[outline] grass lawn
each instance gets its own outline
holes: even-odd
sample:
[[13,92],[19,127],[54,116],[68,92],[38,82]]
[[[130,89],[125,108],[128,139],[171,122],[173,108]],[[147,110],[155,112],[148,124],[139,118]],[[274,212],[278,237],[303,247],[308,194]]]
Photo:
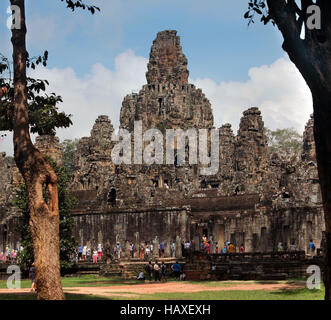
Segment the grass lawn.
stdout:
[[248,291],[231,290],[227,291],[203,291],[195,293],[158,293],[151,295],[142,295],[136,299],[147,300],[215,300],[324,300],[324,290],[310,290],[305,288],[301,288],[303,289],[268,291],[264,290]]
[[[151,294],[134,293],[132,297],[128,296],[129,292],[116,292],[116,296],[104,297],[94,295],[66,293],[66,300],[159,300],[249,300],[324,300],[324,287],[320,290],[310,290],[306,288],[292,289],[266,290],[254,290],[246,291],[238,290],[216,291],[202,291],[193,293],[173,292],[162,292]],[[64,288],[73,287],[107,287],[123,285],[135,285],[142,282],[134,280],[126,280],[115,278],[108,278],[95,275],[87,275],[79,277],[66,277],[62,278],[62,283]],[[305,283],[300,279],[285,281],[242,281],[238,282],[232,281],[200,281],[187,281],[187,283],[202,285],[208,287],[229,287],[240,284],[283,283],[300,282]],[[37,295],[31,294],[13,294],[0,294],[0,300],[35,300]],[[31,280],[22,280],[21,285],[22,288],[31,288]],[[5,280],[0,280],[0,288],[4,289],[7,288]],[[108,292],[111,293],[111,288]]]
[[[101,277],[97,275],[86,275],[78,277],[62,277],[62,286],[65,287],[101,287],[114,286],[141,283],[137,280],[125,280],[117,278],[113,278]],[[21,280],[21,288],[31,288],[31,280]],[[7,280],[0,280],[0,289],[7,289]]]

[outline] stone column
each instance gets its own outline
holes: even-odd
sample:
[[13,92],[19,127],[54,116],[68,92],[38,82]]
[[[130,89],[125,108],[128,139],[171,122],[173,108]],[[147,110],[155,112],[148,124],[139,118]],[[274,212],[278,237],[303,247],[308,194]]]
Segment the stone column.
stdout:
[[157,235],[153,241],[153,247],[154,245],[153,252],[153,258],[157,258],[159,257],[159,253],[160,243],[158,237]]
[[245,238],[245,245],[244,243],[245,248],[245,252],[252,252],[253,250],[253,236],[252,234],[248,234]]
[[182,254],[181,239],[179,236],[176,236],[176,258],[182,258]]
[[167,257],[171,256],[171,250],[169,241],[168,239],[165,243],[165,257]]
[[129,259],[130,251],[130,242],[126,240],[125,242],[125,246],[122,250],[122,257],[126,257],[125,258]]

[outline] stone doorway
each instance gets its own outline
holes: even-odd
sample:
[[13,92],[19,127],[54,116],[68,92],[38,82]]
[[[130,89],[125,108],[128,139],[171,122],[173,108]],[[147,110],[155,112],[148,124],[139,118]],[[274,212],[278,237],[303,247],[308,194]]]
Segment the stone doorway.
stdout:
[[217,224],[216,233],[216,240],[218,243],[219,252],[222,248],[223,248],[225,240],[224,241],[225,235],[225,228],[224,224]]

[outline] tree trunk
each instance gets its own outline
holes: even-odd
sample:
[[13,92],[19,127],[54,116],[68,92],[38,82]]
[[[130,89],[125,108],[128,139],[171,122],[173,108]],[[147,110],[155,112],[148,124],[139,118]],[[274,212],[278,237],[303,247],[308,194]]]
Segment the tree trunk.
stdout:
[[[313,91],[314,111],[314,133],[316,145],[317,162],[322,195],[326,229],[325,234],[326,245],[324,274],[325,294],[325,300],[331,300],[331,130],[330,126],[331,122],[331,88],[327,91],[322,92],[319,90]],[[331,82],[327,85],[331,86]]]
[[[316,4],[320,7],[322,15],[322,25],[321,29],[309,29],[305,23],[305,39],[300,39],[301,26],[296,19],[297,15],[289,1],[281,0],[267,0],[270,15],[283,35],[284,40],[283,47],[304,78],[311,91],[313,99],[314,119],[314,135],[316,146],[316,152],[318,171],[321,190],[325,220],[326,252],[324,252],[325,258],[324,273],[325,295],[325,300],[331,300],[331,131],[330,127],[331,121],[331,25],[331,5],[330,1],[317,1]],[[303,22],[307,18],[306,14],[308,6],[312,4],[312,1],[301,0]]]
[[60,272],[59,251],[59,217],[57,183],[57,177],[44,155],[32,144],[29,131],[28,104],[27,97],[26,68],[26,60],[28,56],[26,49],[26,39],[25,6],[24,0],[10,0],[11,5],[19,6],[21,17],[21,22],[20,29],[12,29],[12,36],[14,69],[14,110],[13,115],[14,147],[14,153],[15,161],[23,177],[26,184],[29,199],[30,221],[30,226],[33,242],[36,273],[36,286],[38,295],[38,299],[53,300],[60,300],[64,298],[61,282]]

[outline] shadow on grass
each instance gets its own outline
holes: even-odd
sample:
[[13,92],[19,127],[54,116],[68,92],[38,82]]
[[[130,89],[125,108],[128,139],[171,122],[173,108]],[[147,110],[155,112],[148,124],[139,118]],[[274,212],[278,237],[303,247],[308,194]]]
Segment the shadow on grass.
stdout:
[[322,291],[321,290],[315,289],[300,288],[292,289],[286,288],[282,288],[282,289],[275,291],[271,291],[270,294],[273,295],[278,295],[280,294],[286,296],[304,295],[307,294],[318,294]]
[[[23,294],[18,294],[12,293],[14,294],[0,294],[0,301],[3,300],[30,300],[37,300],[37,298],[36,294],[29,294],[31,293]],[[109,300],[109,298],[94,295],[78,294],[65,293],[65,300]]]

